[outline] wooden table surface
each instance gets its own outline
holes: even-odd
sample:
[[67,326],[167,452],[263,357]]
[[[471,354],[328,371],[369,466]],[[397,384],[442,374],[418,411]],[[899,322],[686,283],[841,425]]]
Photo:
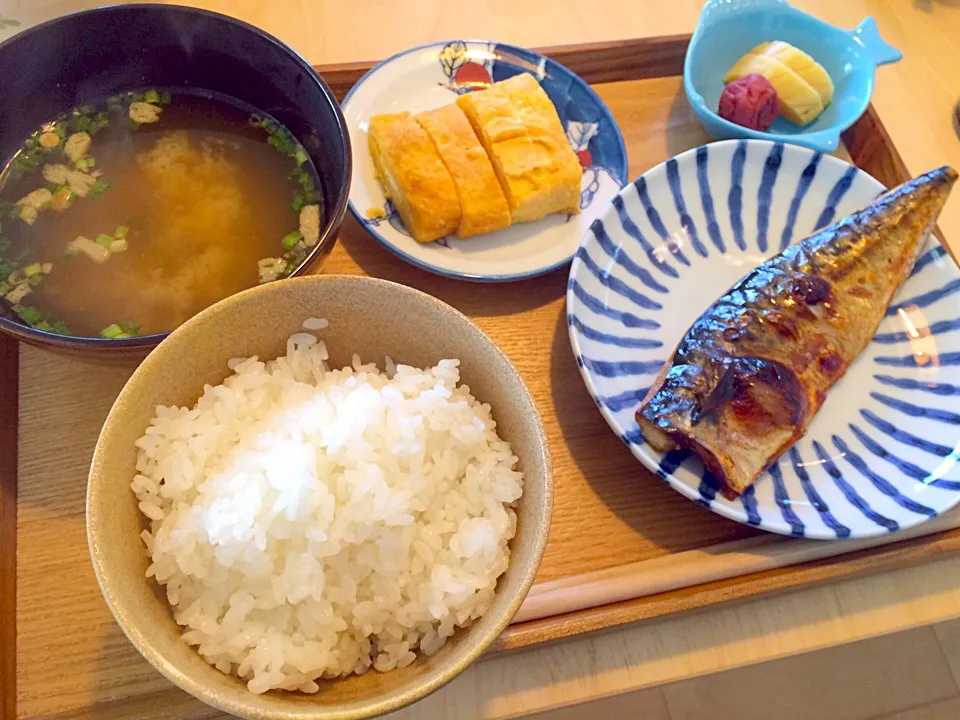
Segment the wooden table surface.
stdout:
[[[399,720],[418,718],[505,718],[834,645],[960,616],[960,557],[930,563],[655,622],[480,662],[448,687],[415,706],[392,716]],[[487,37],[520,45],[537,46],[691,32],[702,4],[700,0],[591,0],[475,0],[469,4],[427,0],[365,0],[359,3],[330,0],[194,0],[191,4],[234,15],[274,33],[315,64],[380,59],[408,46],[448,37]],[[954,112],[960,93],[960,2],[953,0],[797,0],[793,3],[835,24],[853,28],[866,14],[876,17],[883,37],[904,51],[903,62],[879,69],[874,104],[911,171],[917,173],[945,163],[960,168],[960,134]],[[0,0],[0,37],[59,14],[99,4],[88,0]],[[960,202],[955,197],[942,214],[940,225],[955,252],[960,251]],[[95,697],[98,688],[77,688]],[[31,438],[20,437],[21,447]]]

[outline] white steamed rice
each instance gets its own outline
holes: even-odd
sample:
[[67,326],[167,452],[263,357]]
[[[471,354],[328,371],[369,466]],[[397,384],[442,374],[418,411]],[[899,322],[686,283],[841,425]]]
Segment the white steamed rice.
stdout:
[[[516,525],[514,505],[522,493],[522,477],[509,444],[498,437],[489,406],[478,402],[459,381],[458,360],[441,360],[436,367],[422,370],[386,361],[386,373],[354,356],[352,367],[330,371],[326,346],[309,332],[290,337],[286,355],[266,363],[254,358],[230,360],[231,375],[219,386],[207,386],[194,408],[160,407],[140,441],[134,490],[151,527],[141,535],[152,560],[146,575],[162,583],[185,640],[221,671],[240,675],[254,693],[276,688],[317,692],[317,678],[408,666],[420,651],[432,655],[455,631],[480,617],[493,600],[497,578],[506,570]],[[311,318],[304,327],[320,330],[326,322]]]

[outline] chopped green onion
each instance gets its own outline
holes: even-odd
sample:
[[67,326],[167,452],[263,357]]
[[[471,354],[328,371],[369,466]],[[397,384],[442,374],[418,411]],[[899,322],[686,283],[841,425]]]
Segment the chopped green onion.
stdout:
[[166,90],[162,90],[160,94],[159,104],[164,105],[168,105],[172,100],[172,96],[170,92]]
[[111,242],[108,246],[109,251],[112,253],[117,253],[126,251],[128,248],[128,242],[124,239],[116,239]]
[[130,338],[136,336],[139,332],[139,325],[135,323],[114,323],[100,331],[100,336],[107,339],[113,339]]
[[30,173],[38,168],[40,164],[40,159],[37,157],[28,153],[20,152],[15,160],[14,167],[15,175],[19,176]]
[[299,213],[306,204],[307,204],[305,196],[301,193],[296,193],[291,203],[291,208],[294,213]]
[[8,283],[4,281],[0,281],[0,296],[6,295],[12,288],[13,286]]
[[267,139],[269,143],[284,155],[293,156],[295,152],[294,141],[291,135],[281,128],[269,137],[275,140]]
[[298,165],[303,165],[308,159],[306,152],[302,148],[298,148],[295,153],[294,157]]
[[109,119],[105,112],[100,114],[104,117],[99,116],[91,122],[89,132],[92,136],[96,134],[102,129],[109,125]]
[[72,258],[78,255],[79,251],[76,247],[72,245],[68,245],[65,251],[65,257]]
[[100,233],[95,239],[96,243],[104,247],[108,247],[114,242],[114,238],[112,236]]
[[23,321],[39,330],[64,335],[70,335],[68,327],[62,321],[56,320],[48,310],[17,304],[12,307]]
[[159,92],[155,89],[151,89],[144,94],[144,101],[148,103],[156,103],[160,100],[160,96]]
[[304,236],[298,231],[294,231],[284,236],[281,242],[283,248],[288,250],[294,247]]
[[130,129],[134,130],[138,130],[139,126],[140,128],[140,123],[139,123],[128,117],[127,120],[127,124]]
[[19,306],[16,311],[23,321],[31,325],[34,325],[43,321],[43,314],[41,310],[37,308],[28,306]]
[[75,119],[73,124],[77,131],[87,131],[90,129],[92,122],[91,118],[87,116],[82,116]]
[[75,163],[75,168],[86,171],[94,167],[96,163],[95,159],[92,157],[83,157],[78,159]]
[[130,227],[126,226],[118,226],[115,231],[114,237],[118,239],[122,239],[126,237],[129,232]]
[[53,132],[57,134],[61,139],[66,138],[67,130],[64,124],[60,123],[53,128]]
[[87,198],[95,198],[101,196],[106,189],[112,186],[111,181],[100,179],[87,194]]
[[294,270],[303,260],[306,257],[308,250],[302,243],[298,243],[292,248],[283,253],[283,257],[287,262],[287,267],[285,271],[288,274]]
[[29,265],[24,268],[24,272],[27,278],[35,275],[42,274],[43,270],[41,263],[34,263]]
[[44,275],[40,274],[29,276],[27,280],[28,284],[32,287],[37,287],[43,280],[43,276]]

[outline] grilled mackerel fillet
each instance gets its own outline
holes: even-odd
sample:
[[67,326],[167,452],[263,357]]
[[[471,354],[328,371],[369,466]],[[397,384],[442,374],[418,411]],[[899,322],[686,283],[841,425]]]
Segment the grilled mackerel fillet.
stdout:
[[720,482],[725,495],[733,498],[747,489],[778,457],[801,437],[832,387],[871,340],[891,300],[911,270],[958,174],[945,166],[917,178],[881,196],[868,207],[820,231],[757,267],[708,309],[690,328],[644,399],[635,416],[646,439],[657,451],[686,448],[697,454]]

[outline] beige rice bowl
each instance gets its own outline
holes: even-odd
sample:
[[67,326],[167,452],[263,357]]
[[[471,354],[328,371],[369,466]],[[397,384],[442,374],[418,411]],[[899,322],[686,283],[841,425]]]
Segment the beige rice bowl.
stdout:
[[[395,364],[387,357],[384,372],[354,356],[352,367],[330,370],[326,345],[311,332],[301,332],[288,339],[286,355],[265,363],[254,357],[229,361],[232,374],[219,386],[207,386],[194,408],[160,406],[138,445],[137,474],[131,486],[150,525],[141,535],[152,561],[146,573],[162,584],[185,641],[222,672],[237,674],[255,694],[274,689],[318,692],[317,679],[406,666],[421,652],[432,655],[455,631],[480,617],[493,600],[497,578],[506,570],[516,525],[514,507],[522,492],[522,477],[509,444],[498,437],[489,406],[478,402],[459,381],[458,359],[447,359],[426,370]],[[327,322],[315,318],[303,323],[307,330],[321,330]]]

